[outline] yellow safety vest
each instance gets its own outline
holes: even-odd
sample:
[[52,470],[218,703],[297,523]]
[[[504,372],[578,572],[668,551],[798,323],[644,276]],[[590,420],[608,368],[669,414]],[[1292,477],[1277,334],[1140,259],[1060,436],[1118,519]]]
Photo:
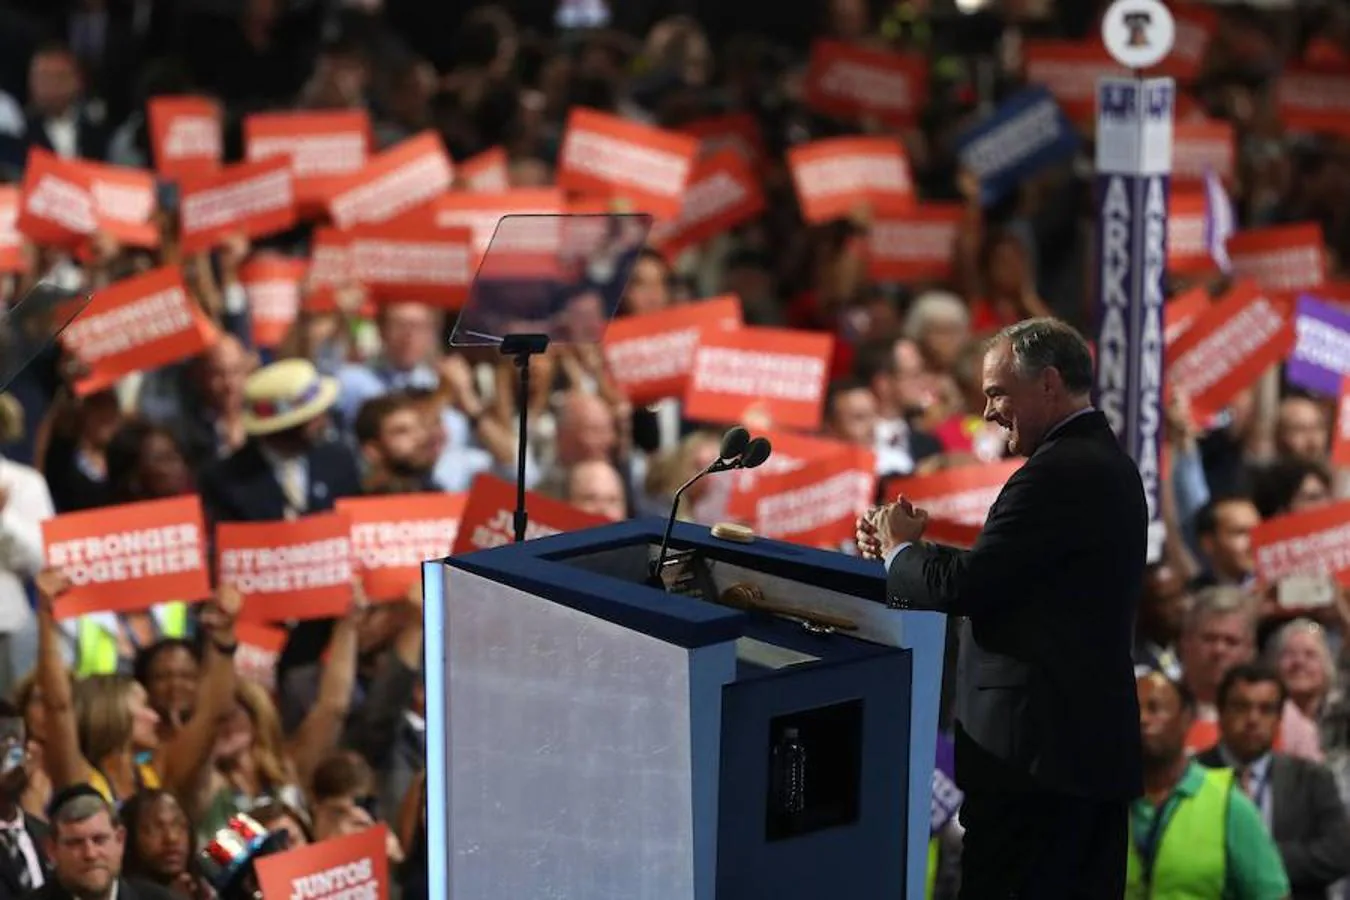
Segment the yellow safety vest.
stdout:
[[939,864],[939,837],[932,837],[930,841],[928,851],[925,896],[928,900],[933,900],[935,889],[936,877]]
[[[76,647],[76,676],[80,678],[104,674],[114,674],[118,671],[119,649],[117,636],[104,628],[96,616],[84,616],[78,620]],[[157,618],[161,631],[161,638],[186,638],[189,616],[188,603],[177,601],[159,605]]]
[[1214,769],[1205,771],[1203,785],[1193,796],[1181,798],[1168,820],[1164,823],[1153,863],[1151,885],[1143,882],[1143,863],[1131,831],[1127,866],[1126,900],[1212,900],[1223,896],[1226,879],[1226,830],[1229,800],[1234,782],[1232,770]]

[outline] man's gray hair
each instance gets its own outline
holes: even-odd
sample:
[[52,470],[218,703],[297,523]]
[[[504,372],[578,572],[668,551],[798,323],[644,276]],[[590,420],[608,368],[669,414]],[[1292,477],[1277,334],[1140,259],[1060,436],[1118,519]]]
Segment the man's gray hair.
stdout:
[[82,794],[60,805],[54,812],[51,828],[54,834],[59,831],[60,826],[78,824],[93,818],[101,813],[106,813],[111,821],[115,823],[112,807],[100,796],[89,794]]
[[1095,381],[1092,354],[1088,344],[1076,330],[1058,319],[1042,317],[1022,320],[1001,330],[991,342],[991,346],[1006,342],[1011,348],[1016,369],[1023,378],[1036,377],[1050,367],[1057,370],[1070,394],[1077,396],[1089,394]]
[[1255,636],[1257,625],[1257,600],[1248,592],[1241,588],[1229,585],[1216,585],[1201,589],[1192,597],[1186,613],[1183,625],[1183,632],[1192,632],[1210,618],[1235,614],[1243,616],[1251,636]]
[[958,325],[964,329],[969,327],[970,321],[969,309],[959,296],[948,291],[932,290],[920,294],[912,303],[905,319],[903,330],[904,336],[915,341],[921,340],[929,328],[938,323],[949,323]]

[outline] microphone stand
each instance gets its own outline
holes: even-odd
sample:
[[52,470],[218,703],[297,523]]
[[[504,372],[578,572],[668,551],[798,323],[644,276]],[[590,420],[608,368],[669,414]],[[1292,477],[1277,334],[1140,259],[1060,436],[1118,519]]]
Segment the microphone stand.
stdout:
[[719,458],[679,487],[674,494],[674,501],[665,527],[658,557],[652,566],[648,580],[648,585],[665,589],[665,583],[661,576],[668,553],[668,547],[682,497],[685,491],[698,481],[707,475],[739,468],[739,459],[729,462]]

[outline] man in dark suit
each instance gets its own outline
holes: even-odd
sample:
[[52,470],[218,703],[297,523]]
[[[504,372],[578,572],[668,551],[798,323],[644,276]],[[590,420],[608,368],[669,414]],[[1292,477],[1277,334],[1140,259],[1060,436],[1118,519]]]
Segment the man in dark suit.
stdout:
[[920,541],[928,516],[903,497],[859,520],[859,550],[888,564],[887,605],[903,609],[932,609],[964,617],[956,702],[956,776],[965,793],[962,897],[1120,897],[1125,885],[1128,803],[1141,792],[1139,714],[1131,656],[1133,623],[1146,565],[1147,508],[1141,478],[1102,414],[1089,405],[1094,368],[1088,346],[1074,330],[1055,319],[1031,319],[1009,327],[990,342],[984,362],[985,418],[1009,430],[1009,449],[1028,460],[1009,480],[989,512],[982,534],[969,552]]
[[47,838],[47,828],[41,821],[27,815],[19,802],[28,782],[25,724],[21,713],[7,701],[0,700],[0,900],[11,900],[43,886],[49,876],[49,863],[43,848]]
[[1350,824],[1332,772],[1323,765],[1272,751],[1287,694],[1276,672],[1263,664],[1245,663],[1228,670],[1217,691],[1221,743],[1196,756],[1198,762],[1212,768],[1231,768],[1259,810],[1279,850],[1292,889],[1291,900],[1325,900],[1329,886],[1350,874]]
[[29,95],[23,139],[12,139],[2,153],[12,159],[20,151],[26,156],[27,149],[36,146],[63,158],[105,159],[109,132],[100,104],[87,103],[83,96],[83,79],[78,61],[70,46],[60,40],[41,44],[34,52],[29,67]]
[[326,415],[338,398],[337,380],[320,375],[310,361],[290,358],[259,369],[246,381],[244,427],[248,439],[238,451],[205,470],[199,480],[199,488],[208,516],[214,521],[275,521],[333,509],[336,498],[360,494],[360,477],[354,456],[344,444],[324,439],[327,426]]
[[124,879],[121,875],[126,832],[115,818],[111,807],[97,791],[87,784],[77,784],[57,791],[47,808],[51,827],[48,849],[53,864],[52,876],[43,887],[27,895],[38,900],[173,900],[176,896],[160,886],[145,881]]

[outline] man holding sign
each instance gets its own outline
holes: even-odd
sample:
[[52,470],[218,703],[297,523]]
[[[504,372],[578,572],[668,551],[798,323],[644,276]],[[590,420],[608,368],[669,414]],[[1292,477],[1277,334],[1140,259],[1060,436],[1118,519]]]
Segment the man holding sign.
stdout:
[[969,552],[921,541],[929,516],[905,499],[871,511],[858,522],[857,541],[863,556],[886,560],[888,604],[891,608],[937,610],[965,618],[958,671],[955,754],[957,783],[966,794],[960,817],[966,830],[962,861],[963,897],[1120,897],[1124,891],[1128,802],[1141,792],[1139,717],[1131,654],[1134,614],[1145,570],[1147,511],[1140,475],[1101,413],[1090,406],[1094,367],[1087,343],[1067,325],[1052,319],[1031,319],[1006,328],[989,344],[984,361],[985,418],[1009,430],[1009,448],[1028,461],[1011,476],[989,511],[982,533]]

